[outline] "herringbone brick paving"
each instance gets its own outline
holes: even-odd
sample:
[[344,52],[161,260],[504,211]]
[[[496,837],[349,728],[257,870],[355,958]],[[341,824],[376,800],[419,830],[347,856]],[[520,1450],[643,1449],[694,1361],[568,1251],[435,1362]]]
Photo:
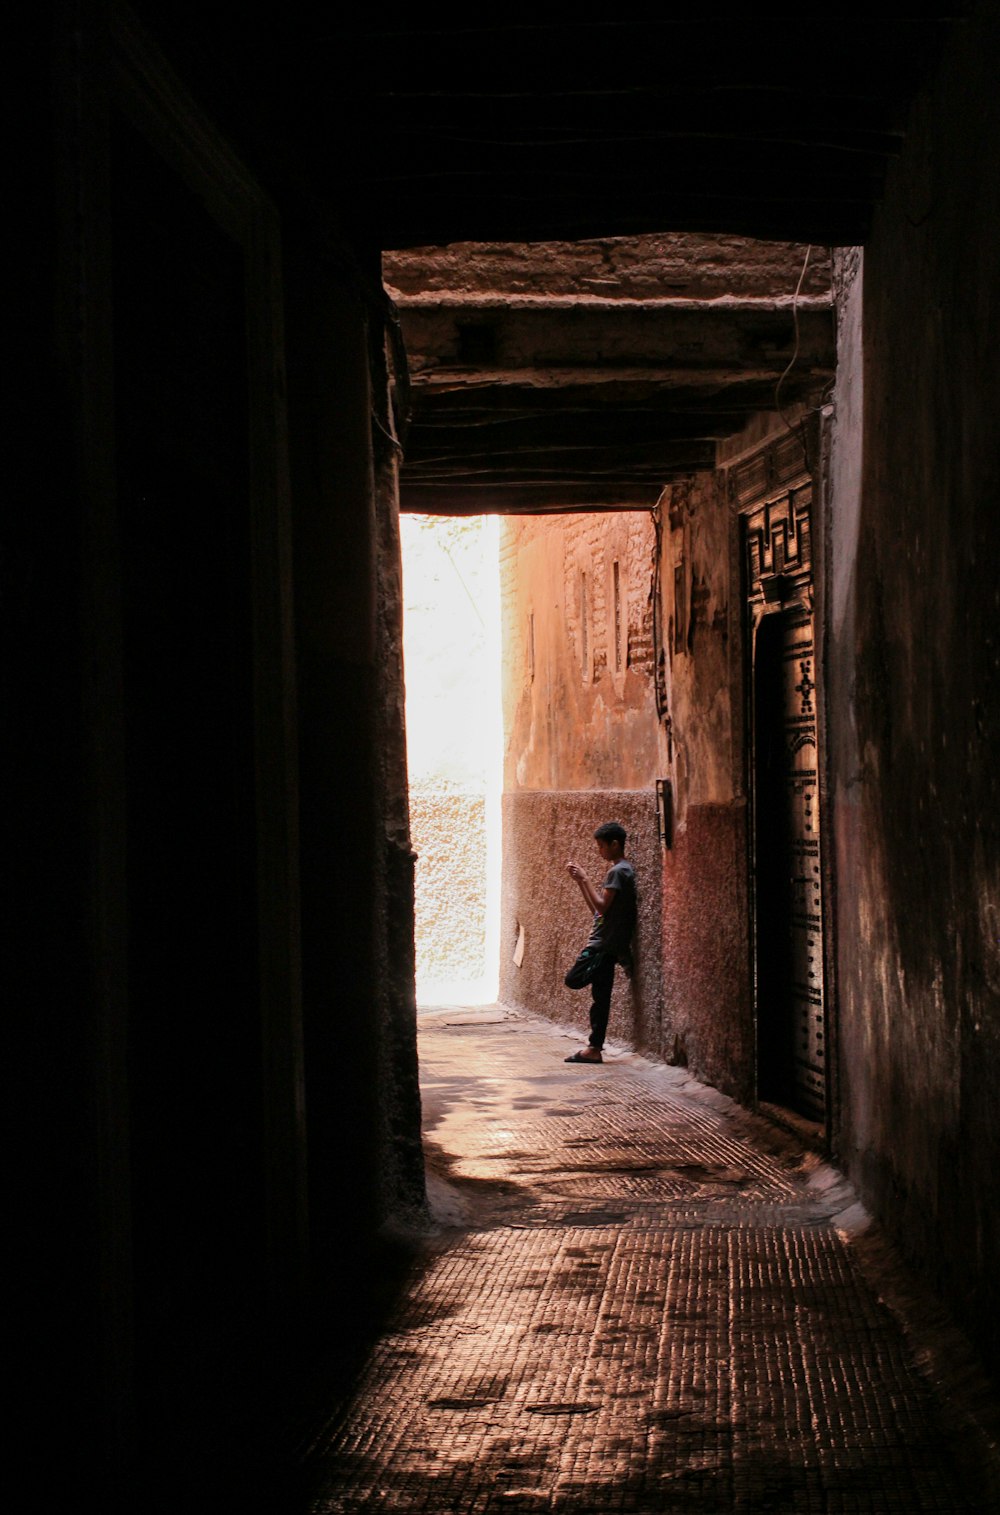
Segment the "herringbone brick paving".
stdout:
[[863,1217],[840,1177],[785,1136],[674,1070],[620,1052],[599,1068],[565,1067],[566,1032],[517,1015],[435,1013],[422,1020],[421,1051],[432,1187],[446,1225],[348,1397],[305,1451],[314,1473],[313,1515],[366,1511],[445,1512],[872,1512],[981,1512],[998,1508],[996,1468],[988,1431],[949,1402],[911,1325],[891,1304],[863,1241]]

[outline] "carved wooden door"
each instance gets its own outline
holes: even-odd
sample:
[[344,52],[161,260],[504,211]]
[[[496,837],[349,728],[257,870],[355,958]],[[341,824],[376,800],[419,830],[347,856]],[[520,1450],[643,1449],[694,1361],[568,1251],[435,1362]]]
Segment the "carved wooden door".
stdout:
[[750,636],[753,658],[750,710],[751,741],[752,841],[758,1081],[759,1097],[788,1106],[816,1122],[826,1119],[826,1082],[822,881],[820,845],[816,684],[811,555],[811,483],[803,478],[775,495],[773,476],[769,496],[745,512],[745,548]]

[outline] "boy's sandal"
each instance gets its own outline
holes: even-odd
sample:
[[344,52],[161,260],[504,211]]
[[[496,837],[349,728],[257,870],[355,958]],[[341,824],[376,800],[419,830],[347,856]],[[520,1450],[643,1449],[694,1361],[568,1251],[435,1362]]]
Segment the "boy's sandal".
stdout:
[[603,1062],[603,1057],[599,1051],[594,1055],[586,1055],[583,1051],[579,1051],[563,1059],[566,1063],[579,1064],[599,1064]]

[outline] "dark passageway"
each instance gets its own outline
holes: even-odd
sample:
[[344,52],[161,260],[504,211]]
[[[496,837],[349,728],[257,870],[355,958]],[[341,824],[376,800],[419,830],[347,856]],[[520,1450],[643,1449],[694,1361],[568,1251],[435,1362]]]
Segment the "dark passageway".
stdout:
[[[168,0],[51,0],[27,9],[12,67],[8,506],[0,519],[0,729],[4,764],[3,987],[13,1245],[12,1441],[28,1509],[91,1502],[109,1515],[157,1515],[296,1498],[288,1428],[352,1377],[429,1225],[421,1129],[401,628],[400,512],[501,516],[506,715],[500,996],[507,1008],[571,1020],[558,966],[579,930],[579,901],[555,888],[538,855],[568,857],[609,813],[625,824],[641,882],[635,979],[614,991],[623,1088],[650,1120],[646,1136],[614,1097],[539,1120],[530,1071],[507,1137],[454,1162],[511,1165],[493,1215],[432,1260],[413,1307],[475,1259],[524,1271],[494,1392],[474,1361],[467,1384],[428,1390],[442,1443],[481,1436],[485,1399],[514,1466],[523,1434],[545,1503],[615,1462],[623,1505],[672,1460],[680,1505],[710,1489],[793,1500],[965,1498],[945,1417],[807,1176],[821,1151],[994,1374],[1000,1361],[1000,1126],[1000,658],[998,549],[1000,6],[980,0],[901,19],[889,7],[580,21],[356,13],[303,0],[249,10]],[[815,1156],[774,1167],[783,1138],[712,1148],[719,1097],[797,1129]],[[821,1394],[851,1362],[857,1385],[836,1431],[823,1441]],[[537,1034],[514,1020],[481,1036],[496,1066]],[[388,1376],[400,1445],[420,1431],[402,1378]],[[551,1288],[586,1324],[532,1313]],[[529,1203],[514,1169],[545,1144]],[[488,1120],[490,1064],[464,1092]],[[693,1406],[695,1364],[718,1396],[710,1414]],[[585,1461],[553,1470],[554,1427]],[[559,1379],[532,1409],[528,1364]],[[833,1483],[859,1455],[872,1491]],[[570,1350],[519,1356],[523,1334]],[[754,1449],[785,1438],[781,1474]],[[468,1331],[495,1331],[470,1294]],[[665,1089],[666,1115],[646,1104],[647,1078]],[[587,1351],[608,1395],[592,1406]],[[632,1325],[611,1320],[622,1285]],[[687,1075],[715,1091],[688,1102]]]

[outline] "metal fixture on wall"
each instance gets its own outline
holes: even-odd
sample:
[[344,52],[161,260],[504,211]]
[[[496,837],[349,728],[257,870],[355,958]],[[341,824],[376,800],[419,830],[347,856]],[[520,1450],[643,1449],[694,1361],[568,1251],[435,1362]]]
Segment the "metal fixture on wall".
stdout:
[[658,830],[660,845],[665,850],[671,849],[672,845],[673,812],[672,785],[669,779],[657,779],[655,784],[657,808]]

